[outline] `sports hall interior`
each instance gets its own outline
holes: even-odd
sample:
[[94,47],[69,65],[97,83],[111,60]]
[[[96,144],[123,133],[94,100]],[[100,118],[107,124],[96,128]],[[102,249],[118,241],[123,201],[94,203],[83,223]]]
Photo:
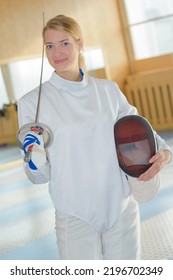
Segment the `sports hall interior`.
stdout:
[[[27,179],[23,169],[23,163],[20,150],[16,143],[16,135],[18,131],[17,110],[17,98],[25,94],[25,79],[36,76],[36,85],[39,85],[40,69],[42,50],[42,40],[43,14],[45,21],[59,14],[64,14],[75,18],[80,24],[83,34],[86,52],[99,51],[94,55],[99,59],[101,50],[100,65],[95,67],[88,66],[88,71],[90,75],[115,81],[130,103],[138,108],[139,114],[146,118],[161,137],[163,137],[173,151],[173,47],[171,52],[142,59],[135,59],[130,40],[129,30],[126,24],[126,17],[123,7],[123,0],[33,0],[1,0],[0,15],[0,33],[1,37],[0,52],[0,60],[1,74],[7,94],[4,104],[1,89],[0,93],[0,228],[0,260],[54,260],[59,259],[54,226],[54,208],[49,196],[48,184],[34,185]],[[150,202],[140,203],[142,246],[142,259],[147,260],[173,260],[173,171],[173,163],[169,163],[160,173],[161,181],[161,187],[159,192]],[[33,60],[39,58],[39,69],[32,68],[26,77],[18,76],[17,70],[13,70],[16,74],[15,78],[11,76],[13,65],[20,62]],[[13,85],[17,86],[18,96]]]

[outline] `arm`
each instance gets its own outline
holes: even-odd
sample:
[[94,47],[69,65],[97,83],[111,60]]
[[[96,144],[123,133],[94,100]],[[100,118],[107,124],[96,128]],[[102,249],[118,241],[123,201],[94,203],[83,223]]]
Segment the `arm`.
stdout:
[[149,162],[152,163],[152,166],[144,173],[137,179],[140,181],[146,181],[150,180],[156,176],[162,169],[166,165],[172,160],[172,153],[170,148],[162,138],[154,131],[156,141],[158,148],[158,150],[155,155],[151,158]]
[[156,142],[157,142],[159,151],[150,159],[150,163],[153,163],[151,167],[144,173],[138,178],[135,178],[128,176],[129,185],[130,185],[134,198],[139,202],[144,202],[152,199],[158,192],[160,188],[160,178],[159,173],[162,168],[171,160],[171,151],[163,139],[159,138],[161,137],[155,133]]
[[[35,184],[40,184],[48,182],[49,179],[50,167],[49,161],[47,159],[46,152],[44,148],[42,136],[37,134],[34,136],[38,137],[38,140],[31,141],[31,139],[30,138],[30,142],[26,143],[24,139],[25,145],[24,149],[22,152],[22,156],[25,156],[25,154],[30,145],[34,144],[32,150],[31,156],[31,160],[36,167],[35,169],[32,169],[31,162],[29,163],[28,161],[28,163],[24,161],[24,169],[27,176],[30,181]],[[17,103],[18,107],[18,118],[19,128],[20,128],[27,123],[31,123],[34,122],[33,117],[35,115],[36,107],[36,101],[35,97],[32,93],[28,93],[24,98],[19,99]],[[35,91],[32,92],[35,94]]]
[[[153,131],[156,141],[158,149],[158,150],[154,156],[150,159],[150,163],[153,163],[151,167],[137,179],[140,181],[148,181],[154,178],[161,170],[164,166],[172,160],[172,153],[170,148],[162,138],[154,131]],[[138,113],[135,107],[131,106],[127,101],[124,95],[123,94],[121,95],[120,93],[119,97],[119,101],[120,105],[119,114],[118,118],[120,118],[126,115],[134,114],[138,114]]]
[[[144,173],[138,178],[135,178],[130,176],[126,176],[128,179],[129,184],[131,188],[134,198],[139,202],[144,202],[150,200],[158,193],[160,186],[160,178],[159,173],[162,168],[168,163],[171,161],[172,157],[171,149],[170,148],[160,136],[154,131],[156,141],[158,150],[156,154],[150,159],[150,163],[153,163],[151,167]],[[119,96],[120,103],[119,108],[118,114],[118,118],[120,118],[126,115],[134,114],[138,114],[137,109],[136,111],[134,107],[129,104],[124,96]]]
[[144,173],[137,179],[140,181],[146,181],[150,180],[156,176],[166,164],[167,164],[171,161],[172,157],[171,151],[168,149],[162,149],[164,150],[159,150],[150,160],[149,162],[152,163],[152,166]]

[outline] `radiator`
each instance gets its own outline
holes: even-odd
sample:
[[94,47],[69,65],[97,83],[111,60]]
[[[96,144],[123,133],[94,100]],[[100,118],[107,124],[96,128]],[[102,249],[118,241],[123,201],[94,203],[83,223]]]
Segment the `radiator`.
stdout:
[[138,110],[139,114],[145,117],[151,124],[155,130],[166,130],[173,129],[173,69],[169,70],[160,71],[154,72],[150,72],[146,74],[141,74],[128,76],[126,80],[125,87],[125,94],[130,104],[134,105]]

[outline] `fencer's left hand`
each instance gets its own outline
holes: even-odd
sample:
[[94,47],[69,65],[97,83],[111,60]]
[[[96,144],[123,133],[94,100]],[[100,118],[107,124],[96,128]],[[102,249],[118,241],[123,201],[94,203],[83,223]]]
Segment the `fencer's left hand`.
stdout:
[[160,150],[152,157],[151,157],[149,162],[152,163],[152,166],[144,173],[139,176],[138,180],[141,181],[147,181],[155,177],[157,173],[159,173],[162,168],[171,160],[172,155],[170,151],[166,149],[162,150]]

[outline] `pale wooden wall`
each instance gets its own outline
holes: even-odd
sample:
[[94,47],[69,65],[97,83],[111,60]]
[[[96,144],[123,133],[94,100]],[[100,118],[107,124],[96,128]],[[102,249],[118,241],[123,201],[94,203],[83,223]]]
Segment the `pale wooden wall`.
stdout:
[[46,21],[50,18],[58,14],[63,14],[74,17],[79,23],[83,31],[84,41],[86,47],[94,47],[99,46],[103,48],[105,57],[107,78],[114,80],[119,84],[120,88],[123,87],[125,77],[129,74],[129,66],[120,21],[117,0],[37,0],[0,0],[0,34],[1,38],[0,51],[0,64],[5,64],[11,61],[41,55],[42,43],[41,33],[42,31],[42,13],[44,12]]
[[0,116],[0,146],[4,144],[12,144],[16,143],[16,134],[18,130],[18,122],[17,117],[16,106],[14,105],[9,105],[4,112],[4,116]]

